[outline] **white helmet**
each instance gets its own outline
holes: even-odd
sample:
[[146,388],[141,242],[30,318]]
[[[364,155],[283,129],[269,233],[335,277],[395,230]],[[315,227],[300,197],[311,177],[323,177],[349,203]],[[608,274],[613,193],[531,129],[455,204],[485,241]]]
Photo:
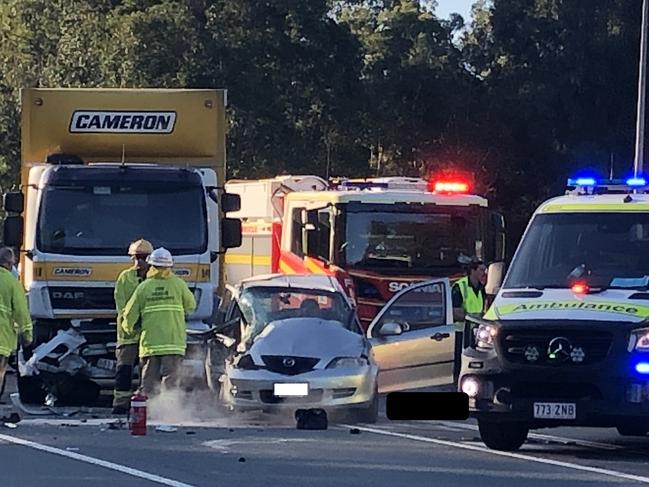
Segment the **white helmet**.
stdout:
[[162,247],[156,249],[149,255],[146,262],[155,267],[173,267],[173,259],[171,254],[168,250]]

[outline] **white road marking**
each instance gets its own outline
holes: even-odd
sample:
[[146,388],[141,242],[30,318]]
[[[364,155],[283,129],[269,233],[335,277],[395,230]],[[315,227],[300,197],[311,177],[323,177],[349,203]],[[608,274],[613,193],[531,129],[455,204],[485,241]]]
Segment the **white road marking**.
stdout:
[[[553,441],[563,443],[573,443],[577,445],[606,450],[614,450],[627,449],[624,446],[604,443],[578,439],[561,437],[557,436],[537,433],[530,433],[528,436],[535,439]],[[476,425],[456,423],[451,422],[441,421],[440,424],[465,430],[478,431],[478,427]]]
[[423,436],[394,432],[381,429],[350,425],[339,425],[348,428],[357,428],[358,430],[381,435],[407,439],[444,446],[480,452],[493,455],[561,467],[603,475],[614,477],[620,479],[635,481],[640,483],[649,484],[649,477],[630,474],[618,471],[588,466],[567,462],[538,457],[517,453],[493,450],[467,443],[460,443]]
[[229,453],[229,448],[235,445],[241,445],[252,444],[253,446],[270,445],[290,443],[298,443],[319,442],[319,439],[295,438],[248,438],[246,439],[222,439],[207,441],[202,443],[204,446],[221,451],[223,453]]
[[64,450],[15,437],[0,434],[0,441],[4,441],[10,443],[61,456],[120,472],[128,475],[171,487],[197,487],[192,485],[170,479],[122,465],[73,452]]

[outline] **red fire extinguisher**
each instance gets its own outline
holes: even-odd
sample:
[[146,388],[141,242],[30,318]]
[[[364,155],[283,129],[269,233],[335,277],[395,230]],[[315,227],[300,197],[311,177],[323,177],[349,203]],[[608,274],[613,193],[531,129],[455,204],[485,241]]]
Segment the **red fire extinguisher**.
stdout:
[[147,398],[145,394],[137,391],[131,398],[131,404],[129,418],[129,431],[131,435],[141,436],[146,435],[147,417],[147,409],[146,404]]

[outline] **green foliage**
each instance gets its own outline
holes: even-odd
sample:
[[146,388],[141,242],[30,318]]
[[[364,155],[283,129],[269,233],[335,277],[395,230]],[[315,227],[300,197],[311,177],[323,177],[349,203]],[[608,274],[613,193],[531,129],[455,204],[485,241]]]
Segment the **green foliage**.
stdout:
[[235,0],[5,0],[0,5],[0,184],[4,190],[17,183],[19,167],[19,88],[33,86],[64,87],[216,87],[229,89],[228,163],[230,177],[260,177],[286,172],[358,176],[378,174],[426,175],[432,172],[455,170],[472,173],[479,189],[507,214],[515,237],[539,200],[560,191],[565,176],[578,167],[589,166],[606,174],[612,165],[619,176],[631,166],[634,129],[640,0],[476,0],[470,24],[455,16],[446,21],[435,16],[436,1],[412,0]]

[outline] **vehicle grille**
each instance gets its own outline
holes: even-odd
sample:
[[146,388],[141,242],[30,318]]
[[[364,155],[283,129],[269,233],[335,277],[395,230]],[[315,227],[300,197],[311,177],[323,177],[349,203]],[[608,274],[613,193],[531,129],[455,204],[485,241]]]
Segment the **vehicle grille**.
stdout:
[[115,309],[114,294],[113,287],[49,287],[49,295],[53,309],[73,309],[77,310],[86,309],[98,309],[102,310]]
[[308,396],[300,397],[279,397],[275,396],[272,390],[260,390],[260,398],[263,403],[270,404],[283,404],[287,403],[299,405],[299,404],[303,404],[321,402],[323,395],[323,389],[313,389],[315,390],[310,390]]
[[269,371],[286,375],[296,375],[313,370],[314,366],[319,362],[319,358],[286,356],[273,356],[265,355],[260,357]]
[[586,383],[560,383],[538,382],[522,382],[513,384],[511,392],[513,398],[524,399],[534,399],[543,398],[543,400],[565,400],[569,399],[576,400],[593,400],[602,399],[601,391],[594,385]]
[[[501,343],[506,359],[511,362],[532,365],[583,365],[596,363],[603,360],[608,354],[612,341],[612,334],[604,332],[597,332],[590,330],[524,330],[506,331],[501,338]],[[548,354],[550,343],[557,337],[566,338],[574,350],[580,348],[583,352],[582,361],[576,361],[569,357],[551,359]],[[530,350],[534,347],[539,353],[536,361],[527,360],[526,350]]]

